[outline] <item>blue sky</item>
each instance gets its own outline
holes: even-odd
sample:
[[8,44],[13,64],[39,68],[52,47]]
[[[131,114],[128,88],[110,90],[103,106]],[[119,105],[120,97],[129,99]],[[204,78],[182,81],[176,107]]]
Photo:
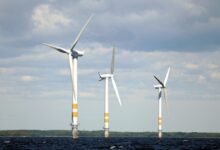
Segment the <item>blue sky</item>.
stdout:
[[71,115],[71,86],[68,59],[65,55],[40,44],[45,42],[53,43],[69,49],[77,33],[91,14],[96,14],[75,49],[85,50],[85,55],[79,59],[79,77],[79,121],[81,130],[101,130],[103,126],[104,94],[104,82],[98,82],[98,72],[104,73],[109,71],[113,44],[116,44],[116,61],[115,78],[123,104],[122,108],[118,104],[111,84],[110,87],[110,129],[117,131],[157,131],[157,114],[158,110],[157,91],[152,87],[156,83],[153,77],[154,73],[163,80],[168,66],[172,66],[168,83],[169,110],[163,109],[164,119],[164,131],[179,131],[220,132],[219,108],[220,104],[220,96],[218,88],[220,81],[220,13],[218,7],[220,2],[216,0],[210,1],[202,0],[198,1],[188,0],[184,1],[178,0],[169,0],[165,1],[151,0],[124,1],[90,0],[63,1],[53,0],[43,1],[39,0],[5,1],[0,0],[0,116],[0,130],[11,129],[70,129]]

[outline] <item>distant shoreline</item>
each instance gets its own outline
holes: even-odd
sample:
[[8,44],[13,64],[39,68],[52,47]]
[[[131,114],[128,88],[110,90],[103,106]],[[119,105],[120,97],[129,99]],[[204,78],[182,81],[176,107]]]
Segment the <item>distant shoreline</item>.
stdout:
[[[69,130],[0,130],[0,137],[44,137],[71,137],[71,131]],[[220,133],[209,133],[191,132],[164,132],[163,137],[172,138],[220,138]],[[117,132],[114,131],[110,132],[111,137],[157,137],[157,132]],[[83,137],[103,137],[103,131],[101,130],[97,131],[80,131],[80,136]]]

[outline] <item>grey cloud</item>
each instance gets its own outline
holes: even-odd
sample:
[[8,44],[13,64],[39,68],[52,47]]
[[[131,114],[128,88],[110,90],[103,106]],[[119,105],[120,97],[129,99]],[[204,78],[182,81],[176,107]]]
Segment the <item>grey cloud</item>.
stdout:
[[[121,48],[131,50],[159,50],[188,51],[206,51],[215,50],[219,47],[220,25],[220,15],[218,7],[219,1],[210,1],[208,2],[204,0],[200,1],[175,1],[171,0],[167,1],[154,1],[150,0],[146,1],[142,0],[134,1],[125,1],[127,2],[113,0],[111,1],[91,1],[87,0],[69,1],[30,1],[24,0],[19,2],[9,1],[2,1],[1,4],[0,17],[2,21],[0,25],[0,33],[1,31],[0,42],[1,46],[0,51],[3,52],[1,56],[18,55],[27,51],[25,49],[38,45],[43,42],[57,42],[65,46],[69,46],[82,25],[90,14],[94,13],[95,17],[85,34],[81,40],[81,43],[88,43],[95,42],[102,43],[109,46],[114,42]],[[52,10],[59,11],[73,22],[67,26],[62,28],[59,32],[55,31],[53,35],[46,32],[33,33],[34,24],[31,18],[35,8],[44,4],[49,5]],[[17,49],[22,49],[18,51]]]

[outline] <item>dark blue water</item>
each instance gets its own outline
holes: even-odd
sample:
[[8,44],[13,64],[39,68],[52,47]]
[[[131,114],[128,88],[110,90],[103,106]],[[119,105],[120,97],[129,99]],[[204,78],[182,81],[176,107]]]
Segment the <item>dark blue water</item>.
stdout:
[[21,149],[36,149],[43,150],[54,149],[58,150],[65,149],[81,149],[79,150],[88,149],[127,149],[135,150],[142,149],[147,149],[151,150],[156,149],[156,150],[163,149],[167,149],[171,150],[182,149],[205,150],[211,150],[213,149],[220,150],[220,139],[214,138],[184,138],[186,139],[178,138],[163,138],[161,141],[157,138],[146,138],[124,137],[126,138],[120,137],[114,137],[107,139],[100,137],[82,137],[76,140],[69,137],[0,137],[0,150]]

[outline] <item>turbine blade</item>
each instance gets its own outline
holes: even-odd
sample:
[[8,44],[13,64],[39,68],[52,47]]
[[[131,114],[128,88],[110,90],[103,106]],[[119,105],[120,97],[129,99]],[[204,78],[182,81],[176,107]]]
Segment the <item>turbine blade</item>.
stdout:
[[167,96],[167,92],[166,88],[163,89],[163,93],[165,101],[165,103],[167,112],[168,114],[168,103]]
[[81,36],[84,31],[93,17],[93,15],[91,15],[82,28],[75,39],[75,40],[72,45],[71,50],[72,52],[73,50]]
[[118,101],[121,107],[121,105],[122,105],[120,97],[118,91],[116,84],[113,77],[111,78],[113,86],[113,87],[115,91]]
[[160,81],[154,74],[154,78],[160,83],[158,84],[161,84],[163,88],[164,86],[164,85],[162,81]]
[[164,81],[164,82],[165,87],[169,76],[170,68],[171,67],[169,67],[166,75]]
[[111,74],[115,73],[114,72],[114,68],[115,58],[115,46],[113,46],[112,58],[111,67]]
[[159,91],[158,98],[159,99],[160,99],[162,95],[162,91]]
[[69,51],[61,47],[56,46],[51,44],[43,43],[42,44],[47,46],[60,52],[69,54]]

